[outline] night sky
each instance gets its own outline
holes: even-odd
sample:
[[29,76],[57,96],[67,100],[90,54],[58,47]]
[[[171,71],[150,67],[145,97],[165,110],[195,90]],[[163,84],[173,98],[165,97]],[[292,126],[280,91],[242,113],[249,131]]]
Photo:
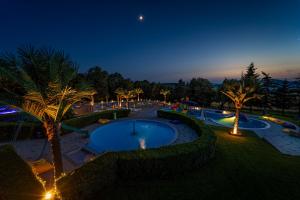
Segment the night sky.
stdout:
[[[38,47],[43,46],[49,46],[63,50],[71,56],[80,66],[80,71],[84,72],[90,67],[97,65],[110,72],[120,72],[126,77],[136,80],[147,79],[151,81],[170,82],[176,81],[180,78],[187,80],[193,77],[203,77],[217,83],[226,77],[230,78],[239,77],[243,69],[253,61],[259,68],[259,70],[269,72],[275,78],[294,78],[300,71],[300,0],[251,0],[221,1],[213,0],[201,1],[177,0],[120,1],[112,0],[108,1],[72,0],[66,1],[0,0],[0,51],[14,51],[21,45],[31,44]],[[138,19],[139,15],[143,15],[144,19],[141,23]]]

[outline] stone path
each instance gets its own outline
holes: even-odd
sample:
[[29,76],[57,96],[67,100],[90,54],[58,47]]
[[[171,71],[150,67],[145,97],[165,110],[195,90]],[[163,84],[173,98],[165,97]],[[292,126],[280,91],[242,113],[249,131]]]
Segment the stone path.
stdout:
[[263,138],[271,144],[282,153],[284,154],[296,156],[300,156],[300,138],[295,138],[297,137],[290,136],[282,131],[283,127],[277,124],[268,121],[268,123],[272,126],[268,129],[262,130],[254,130],[254,131],[259,137]]

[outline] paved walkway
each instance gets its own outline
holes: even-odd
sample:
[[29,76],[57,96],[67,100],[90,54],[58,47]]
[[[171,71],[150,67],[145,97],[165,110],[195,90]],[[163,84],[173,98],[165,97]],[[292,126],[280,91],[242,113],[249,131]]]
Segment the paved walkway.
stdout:
[[295,138],[297,137],[290,136],[282,131],[283,127],[277,124],[268,121],[268,123],[272,126],[268,129],[262,130],[254,130],[254,131],[259,137],[263,138],[271,144],[282,153],[284,154],[296,156],[300,156],[300,138]]

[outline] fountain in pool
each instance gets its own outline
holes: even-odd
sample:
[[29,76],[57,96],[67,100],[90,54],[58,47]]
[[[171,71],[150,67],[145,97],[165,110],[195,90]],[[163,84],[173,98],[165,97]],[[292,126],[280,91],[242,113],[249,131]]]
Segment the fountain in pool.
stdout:
[[157,148],[163,146],[168,145],[175,141],[177,135],[177,131],[169,125],[162,122],[155,121],[151,120],[146,120],[137,119],[133,120],[127,120],[114,122],[100,127],[93,131],[90,136],[89,142],[87,146],[88,148],[93,150],[96,153],[100,153],[110,151],[127,151],[141,149]]

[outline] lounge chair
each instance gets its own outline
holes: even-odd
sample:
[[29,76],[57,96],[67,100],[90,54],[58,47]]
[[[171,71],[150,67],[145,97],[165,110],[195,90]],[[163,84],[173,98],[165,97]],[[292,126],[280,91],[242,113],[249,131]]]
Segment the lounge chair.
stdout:
[[101,118],[97,121],[101,124],[106,124],[110,122],[110,120],[108,119]]
[[288,128],[284,128],[281,130],[291,136],[296,137],[300,137],[300,132],[296,130]]
[[32,168],[34,172],[39,175],[40,174],[42,174],[54,169],[53,165],[46,160],[44,159],[40,159],[40,160],[29,162],[29,164]]

